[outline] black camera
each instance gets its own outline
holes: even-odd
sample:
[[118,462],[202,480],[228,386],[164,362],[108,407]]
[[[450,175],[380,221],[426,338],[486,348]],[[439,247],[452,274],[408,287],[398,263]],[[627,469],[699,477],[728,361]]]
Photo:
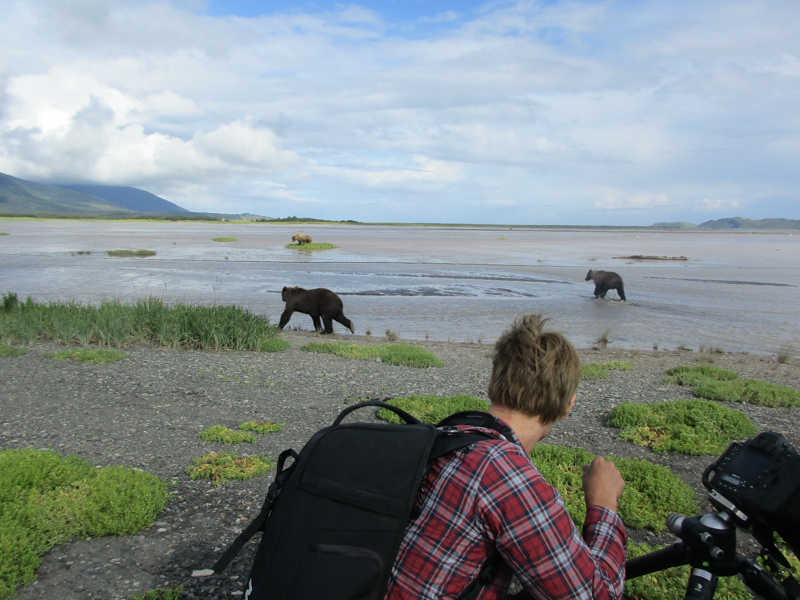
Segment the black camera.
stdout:
[[800,557],[800,455],[783,435],[772,432],[765,432],[750,440],[731,444],[721,457],[703,472],[702,483],[710,492],[710,500],[718,509],[726,512],[738,521],[738,525],[752,530],[758,540],[766,547],[772,539],[772,532],[776,531],[790,547],[796,555]]

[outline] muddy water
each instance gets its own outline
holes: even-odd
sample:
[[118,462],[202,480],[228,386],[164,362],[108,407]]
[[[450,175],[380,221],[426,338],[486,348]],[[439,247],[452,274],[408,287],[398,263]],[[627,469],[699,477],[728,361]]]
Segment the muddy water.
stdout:
[[[341,295],[358,334],[383,335],[388,328],[403,338],[492,342],[518,314],[543,312],[579,346],[588,346],[606,331],[613,347],[673,349],[682,345],[696,350],[701,346],[774,355],[782,346],[800,347],[800,235],[788,233],[746,233],[681,231],[476,228],[349,226],[302,228],[317,241],[333,243],[340,248],[312,254],[284,248],[298,228],[257,224],[144,223],[0,221],[0,262],[0,289],[42,300],[76,300],[89,303],[112,298],[129,301],[148,296],[193,303],[235,303],[277,321],[284,307],[279,295],[282,286],[329,287]],[[594,300],[592,283],[583,280],[589,268],[615,271],[623,275],[628,302],[619,302],[613,290],[604,301]],[[111,249],[146,249],[158,252],[151,258],[110,258],[104,253]],[[687,261],[657,261],[626,258],[633,255],[687,257]],[[311,329],[311,318],[296,313],[289,325]],[[214,237],[235,237],[237,242],[213,242]]]

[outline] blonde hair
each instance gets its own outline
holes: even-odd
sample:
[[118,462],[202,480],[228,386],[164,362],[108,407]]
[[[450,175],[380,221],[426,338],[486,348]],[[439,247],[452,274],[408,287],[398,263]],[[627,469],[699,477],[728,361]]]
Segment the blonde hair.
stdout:
[[543,424],[549,424],[566,415],[572,398],[576,394],[580,378],[580,360],[575,349],[562,333],[554,332],[544,332],[543,327],[547,320],[540,315],[526,315],[516,320],[510,329],[504,332],[495,344],[491,379],[488,390],[489,401],[530,416],[538,416]]

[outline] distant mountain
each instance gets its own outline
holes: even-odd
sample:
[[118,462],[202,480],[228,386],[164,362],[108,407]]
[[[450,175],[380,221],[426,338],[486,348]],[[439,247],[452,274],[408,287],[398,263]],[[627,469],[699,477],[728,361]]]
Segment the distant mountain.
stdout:
[[130,187],[93,185],[48,185],[29,181],[0,173],[0,214],[63,215],[90,216],[134,216],[140,214],[149,214],[192,216],[195,214],[175,204],[145,191]]
[[99,197],[76,191],[24,180],[0,173],[0,213],[21,214],[60,214],[93,215],[131,214],[133,211],[119,207]]
[[650,226],[656,228],[663,228],[686,229],[693,229],[698,227],[697,225],[689,222],[662,222],[656,223]]
[[75,185],[60,185],[54,186],[101,198],[117,207],[127,210],[145,213],[167,213],[171,214],[190,213],[188,210],[146,191],[131,187],[96,185],[73,184]]
[[701,229],[723,229],[721,230],[736,229],[771,230],[800,230],[800,220],[777,218],[772,218],[756,220],[735,217],[707,221],[696,226]]

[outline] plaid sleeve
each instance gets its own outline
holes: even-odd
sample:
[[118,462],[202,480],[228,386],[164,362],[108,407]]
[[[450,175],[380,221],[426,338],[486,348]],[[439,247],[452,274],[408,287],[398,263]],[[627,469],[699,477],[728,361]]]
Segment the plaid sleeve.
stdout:
[[569,516],[557,491],[547,484],[522,450],[507,444],[495,446],[497,456],[492,457],[483,476],[478,511],[488,531],[494,532],[496,546],[507,564],[517,576],[525,589],[536,598],[544,600],[577,599],[620,600],[624,587],[624,567],[627,535],[619,517],[610,510],[592,506],[587,513],[583,539]]

